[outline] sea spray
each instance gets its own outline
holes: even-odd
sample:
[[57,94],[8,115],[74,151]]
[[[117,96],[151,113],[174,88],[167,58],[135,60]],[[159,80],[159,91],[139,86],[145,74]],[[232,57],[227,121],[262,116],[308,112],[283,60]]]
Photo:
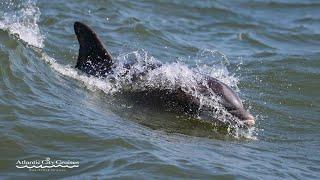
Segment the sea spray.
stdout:
[[17,37],[28,44],[34,46],[38,48],[43,48],[44,46],[43,41],[44,43],[44,38],[41,33],[39,27],[37,23],[39,20],[41,14],[39,9],[36,5],[36,1],[32,0],[23,1],[19,2],[10,0],[11,1],[5,1],[1,2],[1,6],[5,7],[3,12],[1,12],[0,24],[0,28],[7,31],[11,34]]

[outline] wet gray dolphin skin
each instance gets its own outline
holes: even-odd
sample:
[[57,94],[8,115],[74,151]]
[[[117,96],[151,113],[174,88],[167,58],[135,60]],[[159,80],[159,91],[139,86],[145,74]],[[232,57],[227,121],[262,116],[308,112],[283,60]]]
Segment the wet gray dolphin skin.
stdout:
[[[106,50],[94,31],[86,25],[80,22],[74,22],[74,29],[80,46],[79,53],[76,66],[75,67],[84,72],[90,75],[98,77],[105,77],[109,74],[113,72],[112,68],[114,64],[111,54]],[[222,82],[212,77],[206,76],[205,78],[208,85],[207,87],[199,87],[202,88],[210,88],[217,95],[221,97],[222,101],[221,103],[226,110],[236,117],[243,121],[246,126],[253,126],[255,122],[254,118],[244,107],[241,100],[237,94],[228,86]],[[178,88],[178,90],[174,91],[167,92],[166,90],[160,89],[156,90],[156,92],[140,92],[140,96],[143,97],[144,94],[152,95],[153,97],[160,96],[170,100],[182,106],[188,107],[187,110],[194,109],[198,109],[199,104],[192,95],[188,94],[184,92]],[[151,70],[161,66],[161,64],[154,64],[147,68]],[[126,68],[130,68],[129,64]],[[136,76],[143,75],[144,74],[140,74]],[[206,89],[201,90],[205,91]]]

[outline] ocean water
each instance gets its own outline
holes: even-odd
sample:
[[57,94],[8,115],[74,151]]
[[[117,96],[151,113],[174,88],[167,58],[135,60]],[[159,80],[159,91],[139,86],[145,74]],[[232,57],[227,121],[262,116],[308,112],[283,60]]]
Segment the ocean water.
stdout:
[[[123,178],[148,179],[152,178],[169,179],[298,179],[317,179],[320,175],[320,97],[320,1],[277,0],[269,1],[252,0],[226,1],[157,0],[153,1],[91,0],[57,1],[33,0],[5,0],[0,2],[0,174],[2,178],[91,178]],[[231,131],[199,118],[167,111],[157,106],[153,107],[137,104],[132,100],[116,96],[128,79],[117,79],[116,83],[101,79],[90,77],[75,69],[79,45],[74,34],[73,24],[76,20],[85,23],[94,29],[118,63],[136,62],[135,70],[143,70],[143,63],[154,61],[164,63],[164,68],[155,71],[143,85],[166,86],[176,83],[188,87],[193,85],[192,79],[198,77],[192,72],[197,72],[218,78],[238,92],[245,105],[256,118],[256,125],[248,130],[238,129]],[[54,160],[77,161],[79,166],[71,168],[16,168],[18,161],[41,161],[48,158]]]

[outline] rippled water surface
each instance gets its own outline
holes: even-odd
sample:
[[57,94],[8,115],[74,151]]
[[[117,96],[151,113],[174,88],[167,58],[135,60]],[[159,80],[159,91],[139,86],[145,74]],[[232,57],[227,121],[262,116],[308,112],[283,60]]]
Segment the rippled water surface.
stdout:
[[[5,178],[30,176],[41,178],[48,176],[52,178],[64,177],[81,178],[160,178],[283,179],[317,179],[320,175],[320,135],[319,131],[320,105],[320,1],[310,1],[283,0],[273,1],[248,0],[234,1],[192,1],[184,0],[130,1],[110,0],[106,1],[90,0],[58,1],[6,0],[0,2],[0,169],[0,175]],[[149,82],[158,82],[156,77],[173,78],[185,83],[190,69],[216,77],[238,91],[246,106],[257,119],[256,125],[248,131],[234,133],[199,119],[165,111],[161,108],[135,104],[133,100],[124,99],[112,95],[118,89],[101,79],[89,77],[74,69],[79,46],[74,34],[73,25],[75,21],[84,22],[93,28],[118,62],[134,59],[139,62],[150,61],[158,61],[166,64],[167,69],[156,76]],[[61,171],[33,172],[27,169],[16,169],[17,160],[41,160],[46,158],[79,161],[79,167],[70,169],[60,168]]]

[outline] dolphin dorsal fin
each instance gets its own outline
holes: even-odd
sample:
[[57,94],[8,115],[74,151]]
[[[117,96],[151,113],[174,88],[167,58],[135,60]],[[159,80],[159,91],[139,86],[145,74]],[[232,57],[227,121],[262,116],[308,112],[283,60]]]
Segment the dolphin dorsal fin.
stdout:
[[75,34],[76,34],[80,47],[79,49],[79,53],[77,63],[75,67],[91,75],[98,76],[104,76],[111,71],[111,67],[113,64],[112,58],[99,39],[96,34],[91,28],[84,24],[80,22],[75,22],[74,25]]

